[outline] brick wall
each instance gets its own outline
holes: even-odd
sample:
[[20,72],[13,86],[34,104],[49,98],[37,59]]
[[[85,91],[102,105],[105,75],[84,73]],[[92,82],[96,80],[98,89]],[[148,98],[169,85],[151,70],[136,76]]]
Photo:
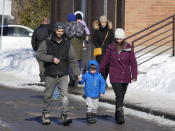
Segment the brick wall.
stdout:
[[174,14],[175,14],[175,0],[126,0],[126,3],[125,8],[126,6],[125,15],[125,28],[127,32],[127,35],[129,35],[141,30],[142,29],[146,28],[146,27],[155,23],[165,18]]

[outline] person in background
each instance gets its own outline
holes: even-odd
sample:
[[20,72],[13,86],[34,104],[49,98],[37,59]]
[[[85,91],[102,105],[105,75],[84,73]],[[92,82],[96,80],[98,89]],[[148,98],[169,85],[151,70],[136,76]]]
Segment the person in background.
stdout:
[[67,16],[67,20],[68,22],[75,21],[76,21],[76,17],[73,13],[69,13]]
[[52,100],[52,96],[55,88],[58,87],[60,91],[59,93],[61,100],[62,105],[61,112],[61,118],[63,122],[63,125],[66,126],[73,122],[72,121],[68,116],[69,112],[69,108],[68,89],[68,81],[69,67],[71,67],[74,75],[77,76],[77,80],[79,78],[80,72],[75,53],[73,48],[72,45],[69,40],[65,38],[64,31],[65,31],[65,27],[63,23],[56,23],[53,30],[53,35],[49,38],[43,41],[38,50],[36,56],[37,58],[45,63],[45,74],[46,78],[44,96],[43,105],[42,116],[42,120],[43,124],[50,124],[51,122],[49,118],[50,118],[49,108]]
[[88,37],[90,34],[89,28],[87,27],[86,22],[82,19],[84,19],[84,15],[83,12],[79,11],[77,11],[73,14],[76,16],[76,21],[81,23],[85,28],[85,30]]
[[[106,16],[100,16],[99,20],[97,20],[93,22],[93,26],[95,30],[93,36],[93,43],[96,49],[97,48],[102,48],[102,55],[96,56],[96,59],[99,64],[100,64],[102,59],[106,52],[106,50],[110,43],[111,44],[114,40],[114,34],[112,28],[112,22],[108,20]],[[107,79],[108,75],[109,69],[108,65],[106,65],[105,70],[102,72],[101,73],[105,80]]]
[[[47,17],[43,17],[42,21],[40,26],[35,29],[33,33],[31,43],[34,51],[36,52],[38,49],[43,40],[44,40],[51,35],[51,26],[49,25],[49,21]],[[41,61],[37,59],[37,61],[39,65],[39,70],[40,82],[45,82],[45,78],[44,73],[45,72],[44,63]]]
[[79,81],[80,85],[81,84],[85,83],[84,89],[84,93],[83,97],[87,98],[86,99],[87,109],[87,122],[90,124],[95,124],[96,122],[96,115],[98,107],[99,98],[103,96],[105,93],[106,87],[106,83],[104,79],[100,73],[99,72],[99,66],[96,60],[90,60],[88,64],[88,72],[87,72],[82,76],[82,80]]
[[111,44],[109,46],[106,51],[106,53],[103,58],[100,64],[100,70],[101,72],[105,71],[105,66],[108,65],[109,65],[109,72],[110,82],[112,85],[116,98],[116,104],[115,115],[115,119],[118,124],[122,124],[125,123],[124,114],[123,103],[126,91],[129,83],[137,80],[137,75],[138,73],[137,68],[137,64],[133,48],[125,39],[126,39],[125,31],[121,28],[117,28],[115,31],[115,42],[114,42]]
[[83,42],[83,53],[82,60],[82,64],[81,69],[82,67],[82,72],[83,74],[86,73],[87,69],[88,61],[88,54],[87,50],[89,41],[90,31],[86,24],[86,22],[84,20],[84,16],[83,12],[79,11],[75,11],[77,12],[74,12],[74,14],[76,17],[76,21],[80,23],[84,26],[86,34],[86,37],[84,41]]
[[[79,37],[75,37],[75,36],[71,38],[70,39],[72,45],[74,49],[76,54],[77,60],[77,62],[78,60],[80,71],[82,67],[82,63],[83,49],[83,41],[84,41],[86,37],[86,33],[83,33],[85,34]],[[70,81],[69,86],[72,87],[76,87],[74,88],[78,87],[78,84],[76,79],[74,75],[73,76],[71,69],[70,72],[70,76],[69,74],[70,78]],[[76,18],[77,19],[75,15],[73,13],[69,13],[67,18],[68,22],[76,22]],[[79,25],[83,26],[80,24],[79,24]],[[73,23],[72,26],[74,25]]]

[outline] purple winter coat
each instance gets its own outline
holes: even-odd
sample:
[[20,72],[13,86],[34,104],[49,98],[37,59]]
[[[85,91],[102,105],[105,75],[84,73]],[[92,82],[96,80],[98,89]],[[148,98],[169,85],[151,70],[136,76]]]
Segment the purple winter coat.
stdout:
[[130,83],[132,79],[136,79],[137,81],[137,64],[135,56],[133,49],[131,45],[127,43],[123,51],[119,54],[116,48],[116,44],[115,43],[111,43],[113,44],[110,44],[106,51],[106,53],[103,58],[100,64],[100,72],[103,72],[105,69],[105,65],[109,64],[109,70],[110,82],[113,83]]

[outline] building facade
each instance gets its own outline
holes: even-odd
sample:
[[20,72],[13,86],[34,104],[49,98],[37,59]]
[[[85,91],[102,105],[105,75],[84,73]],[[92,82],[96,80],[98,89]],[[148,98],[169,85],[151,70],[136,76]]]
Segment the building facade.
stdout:
[[92,23],[93,21],[98,19],[101,15],[107,15],[109,20],[111,20],[114,26],[113,27],[114,29],[116,25],[113,23],[116,23],[116,10],[115,12],[116,6],[116,0],[110,0],[110,3],[109,0],[53,0],[51,3],[51,20],[52,22],[61,21],[66,22],[67,20],[67,14],[72,13],[78,10],[79,10],[83,11],[85,16],[85,20],[87,23],[88,27],[92,30]]
[[161,20],[174,14],[175,14],[175,0],[131,0],[126,0],[125,5],[126,3],[125,13],[126,15],[125,20],[126,22],[125,27],[128,33],[128,34],[132,34],[153,24]]
[[175,14],[175,0],[122,0],[52,0],[51,3],[51,21],[54,22],[58,21],[62,21],[66,22],[68,12],[69,13],[71,13],[75,11],[80,10],[84,12],[86,17],[85,19],[91,31],[93,31],[92,27],[92,23],[93,21],[98,19],[101,15],[107,15],[108,19],[112,21],[113,23],[113,30],[117,27],[125,27],[125,29],[127,33],[127,35],[130,35],[155,23],[171,15]]

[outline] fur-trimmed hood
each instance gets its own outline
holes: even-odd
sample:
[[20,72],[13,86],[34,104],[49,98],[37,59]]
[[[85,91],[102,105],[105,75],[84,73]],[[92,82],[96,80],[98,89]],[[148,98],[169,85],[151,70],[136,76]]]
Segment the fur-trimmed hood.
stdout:
[[[99,27],[100,21],[96,20],[94,21],[93,22],[93,27],[95,30],[99,30],[99,29],[100,25]],[[107,21],[109,29],[112,29],[112,23],[109,19],[108,22]]]

